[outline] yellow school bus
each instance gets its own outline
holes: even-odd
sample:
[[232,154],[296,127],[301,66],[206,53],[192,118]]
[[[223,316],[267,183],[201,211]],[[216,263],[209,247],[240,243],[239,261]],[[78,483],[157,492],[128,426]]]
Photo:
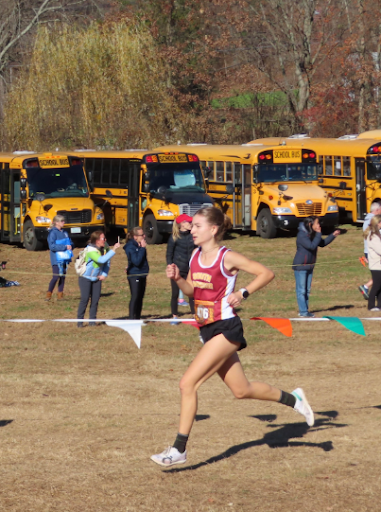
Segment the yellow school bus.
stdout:
[[76,150],[77,156],[83,158],[86,171],[91,187],[91,195],[95,203],[101,204],[105,215],[106,225],[109,229],[118,228],[128,230],[138,225],[142,226],[148,244],[158,244],[171,233],[174,219],[179,215],[185,213],[191,216],[202,206],[214,204],[212,200],[206,193],[205,183],[198,157],[189,151],[184,152],[176,150],[169,152],[161,152],[142,150],[110,151]]
[[300,221],[310,215],[318,215],[325,227],[335,226],[338,221],[338,208],[335,200],[318,186],[318,169],[315,151],[303,148],[298,144],[282,147],[254,143],[241,145],[217,145],[193,144],[186,146],[166,146],[154,149],[157,151],[188,151],[192,148],[199,158],[204,172],[208,179],[208,193],[230,218],[234,228],[254,231],[263,238],[272,238],[276,236],[278,229],[293,231],[298,227]]
[[104,228],[104,216],[102,210],[94,205],[90,195],[82,161],[76,156],[62,153],[56,154],[48,153],[17,152],[13,153],[0,153],[0,242],[22,242],[26,250],[35,251],[41,249],[48,236],[48,229],[54,216],[58,214],[65,217],[65,229],[69,232],[71,239],[85,238],[93,231]]
[[381,200],[381,129],[356,135],[346,135],[337,139],[327,138],[311,138],[306,135],[297,135],[286,138],[274,138],[260,139],[252,142],[263,143],[280,144],[283,148],[296,143],[296,138],[300,143],[316,152],[320,166],[320,186],[336,199],[341,219],[358,223],[362,223],[366,214],[370,211],[370,204],[376,199]]

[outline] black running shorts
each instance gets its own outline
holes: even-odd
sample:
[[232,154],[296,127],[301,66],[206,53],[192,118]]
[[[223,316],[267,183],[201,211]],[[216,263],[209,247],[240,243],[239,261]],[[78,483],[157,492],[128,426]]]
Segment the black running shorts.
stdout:
[[219,334],[224,334],[225,338],[232,342],[240,343],[241,345],[238,350],[241,350],[247,346],[247,343],[244,337],[243,326],[240,318],[237,316],[230,319],[224,320],[220,320],[204,326],[200,327],[200,334],[204,342],[205,343],[215,336]]

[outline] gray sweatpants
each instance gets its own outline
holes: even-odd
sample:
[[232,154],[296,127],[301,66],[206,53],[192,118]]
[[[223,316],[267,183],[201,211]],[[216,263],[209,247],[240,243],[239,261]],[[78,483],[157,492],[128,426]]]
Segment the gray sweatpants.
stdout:
[[90,311],[89,318],[92,319],[96,319],[98,304],[100,297],[101,293],[102,281],[97,280],[93,282],[86,278],[80,276],[78,280],[81,296],[80,302],[78,307],[77,318],[79,319],[83,319],[85,314],[88,303],[91,297]]

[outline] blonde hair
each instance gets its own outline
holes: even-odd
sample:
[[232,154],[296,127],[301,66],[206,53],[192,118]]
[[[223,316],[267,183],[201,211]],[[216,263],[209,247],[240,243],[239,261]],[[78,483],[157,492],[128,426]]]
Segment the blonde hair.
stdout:
[[175,219],[173,222],[172,233],[173,240],[176,241],[179,237],[180,239],[180,224],[177,223]]
[[215,236],[216,241],[222,240],[224,234],[227,230],[231,229],[232,225],[229,217],[220,210],[219,208],[211,206],[212,207],[204,207],[198,210],[195,215],[199,215],[203,216],[210,225],[214,225],[218,227],[218,230]]
[[65,221],[65,220],[64,216],[60,215],[55,215],[57,216],[54,216],[51,224],[50,227],[51,228],[55,227],[57,223],[61,221]]
[[380,230],[378,226],[378,225],[381,221],[381,215],[376,215],[374,216],[373,216],[370,222],[369,226],[364,232],[364,238],[368,238],[372,239],[372,236],[375,235],[379,237],[381,240]]

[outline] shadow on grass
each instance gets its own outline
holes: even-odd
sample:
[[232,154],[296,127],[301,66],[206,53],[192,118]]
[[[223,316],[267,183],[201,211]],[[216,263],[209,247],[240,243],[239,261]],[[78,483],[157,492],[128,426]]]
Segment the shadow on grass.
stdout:
[[13,422],[15,420],[0,420],[0,427],[4,427]]
[[[183,468],[176,468],[165,471],[167,473],[175,473],[192,470],[195,470],[208,465],[231,457],[244,450],[255,447],[266,445],[270,448],[291,447],[298,447],[302,446],[311,447],[315,447],[327,452],[334,449],[332,441],[326,441],[321,443],[317,443],[298,441],[290,441],[291,439],[302,438],[308,433],[310,427],[305,423],[290,423],[292,424],[268,425],[268,428],[275,429],[270,432],[265,434],[262,439],[251,441],[237,445],[231,447],[219,455],[214,456],[203,462]],[[333,428],[342,428],[347,426],[347,424],[332,423],[330,420],[338,416],[338,411],[329,411],[316,413],[326,417],[316,420],[313,428],[313,432]],[[257,416],[249,416],[262,421],[267,421],[262,419],[265,415],[259,415],[259,419]],[[269,415],[272,422],[273,420],[273,415]]]
[[108,297],[114,295],[115,292],[110,292],[106,293],[101,293],[101,297]]
[[311,312],[315,313],[326,312],[330,311],[334,311],[342,309],[346,309],[346,310],[356,307],[353,305],[338,305],[336,306],[331,306],[333,307],[318,310],[314,310]]

